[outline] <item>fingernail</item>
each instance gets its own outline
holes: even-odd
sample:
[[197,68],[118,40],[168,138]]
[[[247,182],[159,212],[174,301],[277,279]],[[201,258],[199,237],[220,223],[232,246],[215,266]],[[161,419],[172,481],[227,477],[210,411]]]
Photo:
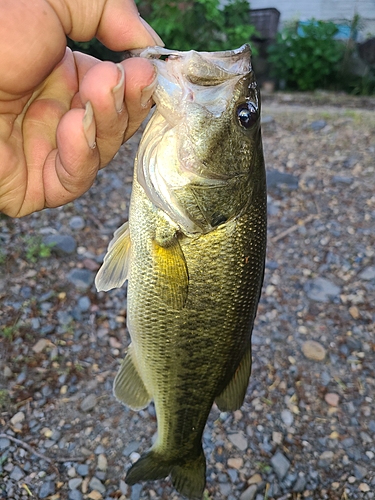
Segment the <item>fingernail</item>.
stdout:
[[119,114],[123,110],[124,94],[125,74],[124,69],[121,64],[116,64],[120,74],[119,80],[117,84],[112,90],[116,110]]
[[89,147],[93,150],[96,146],[96,125],[95,125],[93,109],[89,100],[85,106],[85,112],[82,123],[83,123],[83,130]]
[[159,46],[164,47],[165,45],[164,43],[160,37],[146,21],[140,16],[140,20],[149,33],[152,37],[156,45]]
[[157,84],[157,79],[155,74],[155,77],[151,84],[150,84],[142,89],[141,94],[141,107],[143,108],[147,107],[148,104],[155,89]]

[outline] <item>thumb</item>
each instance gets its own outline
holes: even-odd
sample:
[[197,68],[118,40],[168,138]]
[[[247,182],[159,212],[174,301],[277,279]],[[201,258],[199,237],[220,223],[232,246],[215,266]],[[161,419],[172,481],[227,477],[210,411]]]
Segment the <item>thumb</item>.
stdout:
[[66,35],[77,41],[87,41],[95,37],[112,50],[118,51],[145,47],[151,45],[163,45],[162,40],[155,32],[140,16],[133,0],[98,0],[94,2],[90,0],[47,0],[58,16]]

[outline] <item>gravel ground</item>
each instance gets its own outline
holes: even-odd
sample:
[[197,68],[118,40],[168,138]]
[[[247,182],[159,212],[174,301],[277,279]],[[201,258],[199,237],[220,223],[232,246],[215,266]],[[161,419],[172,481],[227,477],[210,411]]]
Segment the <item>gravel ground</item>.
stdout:
[[[375,128],[374,101],[366,101],[367,110],[358,108],[364,101],[351,99],[347,107],[335,107],[310,96],[305,106],[302,98],[266,98],[263,113],[263,133],[269,185],[269,244],[264,288],[253,336],[253,372],[244,406],[234,413],[221,413],[214,407],[204,434],[204,448],[208,462],[206,500],[323,499],[375,499],[375,334]],[[137,413],[118,405],[111,393],[112,382],[128,342],[126,327],[126,290],[96,293],[93,281],[111,235],[127,216],[133,160],[140,134],[126,144],[107,170],[101,172],[94,187],[81,199],[57,210],[47,210],[19,220],[0,218],[0,499],[42,498],[78,500],[83,499],[180,499],[167,480],[128,487],[124,481],[127,468],[150,446],[157,425],[153,405]]]

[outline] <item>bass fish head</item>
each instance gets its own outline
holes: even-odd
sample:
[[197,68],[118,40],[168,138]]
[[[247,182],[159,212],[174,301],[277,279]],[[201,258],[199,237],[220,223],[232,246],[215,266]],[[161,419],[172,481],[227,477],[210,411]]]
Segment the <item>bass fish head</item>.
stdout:
[[251,64],[251,51],[248,44],[236,50],[212,53],[190,51],[180,52],[155,47],[146,49],[139,55],[150,58],[168,56],[165,60],[157,59],[153,61],[157,69],[158,81],[153,98],[158,107],[143,136],[138,153],[137,179],[152,202],[169,215],[185,234],[205,233],[241,215],[251,199],[251,191],[264,181],[264,165],[262,153],[260,126],[260,97]]

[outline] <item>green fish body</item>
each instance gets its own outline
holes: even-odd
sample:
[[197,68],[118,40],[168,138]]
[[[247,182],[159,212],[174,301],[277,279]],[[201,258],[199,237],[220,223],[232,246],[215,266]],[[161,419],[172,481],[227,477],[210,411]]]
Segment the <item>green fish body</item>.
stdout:
[[169,54],[168,61],[156,60],[158,83],[154,97],[158,106],[143,136],[136,161],[129,221],[116,232],[96,281],[98,289],[105,290],[120,286],[128,278],[128,300],[127,321],[132,342],[114,383],[114,393],[121,402],[134,409],[141,409],[154,401],[158,425],[157,439],[149,452],[143,455],[129,470],[126,480],[130,485],[142,480],[153,480],[170,476],[176,489],[188,498],[201,499],[205,485],[205,459],[202,448],[202,435],[213,401],[223,412],[240,408],[245,396],[251,369],[251,334],[263,279],[266,241],[266,182],[261,140],[259,95],[251,67],[249,46],[245,46],[235,51],[218,53],[176,52],[152,48],[141,55]]

